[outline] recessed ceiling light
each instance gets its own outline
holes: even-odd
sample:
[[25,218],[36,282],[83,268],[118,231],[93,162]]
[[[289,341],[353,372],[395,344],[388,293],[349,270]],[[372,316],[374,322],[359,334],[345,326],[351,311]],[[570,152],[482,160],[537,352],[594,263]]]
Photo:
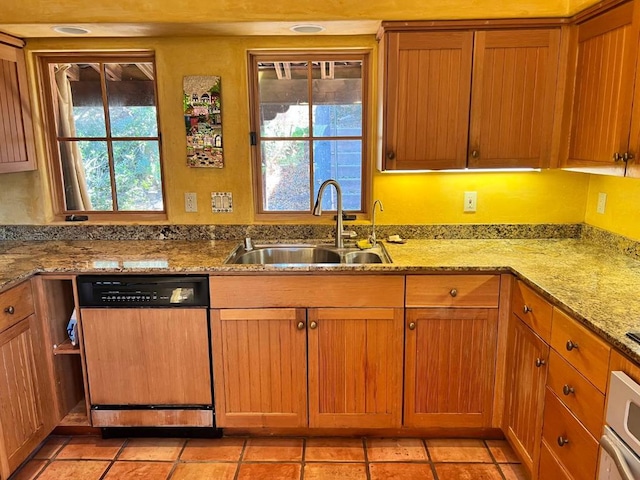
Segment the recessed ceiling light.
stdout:
[[90,33],[90,30],[83,27],[71,26],[56,26],[52,27],[55,32],[64,34],[75,35],[82,35]]
[[310,24],[301,24],[290,27],[290,30],[296,33],[311,34],[318,33],[324,31],[326,28],[320,25]]

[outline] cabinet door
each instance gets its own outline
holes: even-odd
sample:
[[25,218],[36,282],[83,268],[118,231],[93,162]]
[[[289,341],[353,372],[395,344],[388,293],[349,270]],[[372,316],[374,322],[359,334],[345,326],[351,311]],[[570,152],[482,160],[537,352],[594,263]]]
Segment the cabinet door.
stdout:
[[407,318],[405,370],[405,426],[414,427],[490,427],[494,388],[498,309],[407,309]]
[[24,57],[23,49],[0,44],[0,173],[5,173],[31,170],[35,170],[35,155],[33,147],[33,132]]
[[392,32],[385,35],[384,83],[386,96],[384,114],[383,169],[438,169],[461,168],[466,167],[473,32],[460,32]]
[[549,167],[556,95],[560,37],[560,29],[538,29],[531,30],[479,31],[475,35],[472,100],[468,166],[472,168],[513,167]]
[[549,349],[548,345],[541,339],[525,324],[513,314],[509,326],[509,351],[508,358],[511,363],[507,386],[508,398],[505,415],[506,427],[505,433],[511,444],[521,457],[524,465],[530,472],[532,478],[536,478],[540,448],[545,387]]
[[217,425],[221,427],[305,427],[307,422],[306,315],[304,309],[215,309],[211,311],[214,376],[214,393]]
[[635,60],[638,46],[638,22],[634,18],[634,2],[629,2],[583,23],[577,27],[577,49],[568,155],[566,167],[579,167],[624,176],[625,162],[614,160],[614,154],[624,154],[628,148],[632,101],[632,92],[635,75]]
[[37,317],[31,315],[0,334],[0,427],[2,439],[2,457],[3,470],[13,471],[49,433],[43,402],[47,396],[41,385],[44,380],[38,376],[45,375],[45,371],[36,355],[34,346],[38,346],[35,322]]
[[309,427],[401,427],[402,396],[403,309],[383,308],[321,308],[309,310],[308,351],[309,379]]

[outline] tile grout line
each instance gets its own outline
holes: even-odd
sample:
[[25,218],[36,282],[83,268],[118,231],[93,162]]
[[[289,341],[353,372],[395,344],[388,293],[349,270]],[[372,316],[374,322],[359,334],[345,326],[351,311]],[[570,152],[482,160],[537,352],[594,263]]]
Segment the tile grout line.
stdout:
[[[62,444],[59,449],[58,449],[49,457],[45,459],[45,463],[43,467],[32,479],[35,480],[45,471],[54,460],[63,448],[68,445],[72,438],[70,435]],[[48,439],[45,440],[40,448],[42,448]]]
[[362,437],[362,443],[364,452],[365,472],[365,473],[367,480],[371,480],[370,468],[368,467],[370,466],[368,453],[367,448],[367,437]]
[[430,467],[434,480],[439,480],[438,477],[434,462],[433,461],[430,450],[429,449],[427,443],[427,439],[423,438],[421,440],[426,451],[427,455],[427,457]]
[[243,443],[241,451],[236,464],[236,470],[234,475],[233,480],[237,480],[238,479],[240,470],[244,455],[246,450],[249,437],[245,437],[243,441]]
[[304,473],[306,462],[307,437],[303,437],[302,442],[303,440],[302,450],[301,467],[300,480],[304,480]]
[[120,447],[112,459],[111,459],[109,464],[103,473],[98,479],[103,480],[111,469],[121,453],[128,444],[129,440],[130,439],[126,438],[125,439]]
[[187,445],[191,439],[187,438],[182,447],[178,455],[174,461],[173,466],[169,474],[166,478],[166,480],[169,480],[174,475],[175,471],[177,468],[180,461],[182,455]]
[[506,477],[495,456],[491,450],[487,442],[487,439],[483,439],[482,441],[489,454],[490,457],[493,461],[493,463],[497,469],[499,473],[499,474],[503,480],[507,480]]

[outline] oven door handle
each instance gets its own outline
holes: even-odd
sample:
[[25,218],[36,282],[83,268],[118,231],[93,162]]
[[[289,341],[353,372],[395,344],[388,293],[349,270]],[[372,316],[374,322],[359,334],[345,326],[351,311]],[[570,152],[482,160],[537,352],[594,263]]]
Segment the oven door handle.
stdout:
[[628,465],[621,451],[611,440],[607,435],[603,435],[600,439],[600,444],[606,453],[611,457],[615,464],[622,479],[623,480],[636,480]]

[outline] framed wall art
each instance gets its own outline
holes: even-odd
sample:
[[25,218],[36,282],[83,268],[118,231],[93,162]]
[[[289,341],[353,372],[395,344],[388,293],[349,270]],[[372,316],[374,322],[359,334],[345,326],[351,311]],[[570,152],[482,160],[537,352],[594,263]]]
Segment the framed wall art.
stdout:
[[183,98],[184,116],[187,144],[187,164],[192,167],[201,167],[224,168],[223,154],[221,100],[221,76],[184,76],[183,85],[184,94]]

